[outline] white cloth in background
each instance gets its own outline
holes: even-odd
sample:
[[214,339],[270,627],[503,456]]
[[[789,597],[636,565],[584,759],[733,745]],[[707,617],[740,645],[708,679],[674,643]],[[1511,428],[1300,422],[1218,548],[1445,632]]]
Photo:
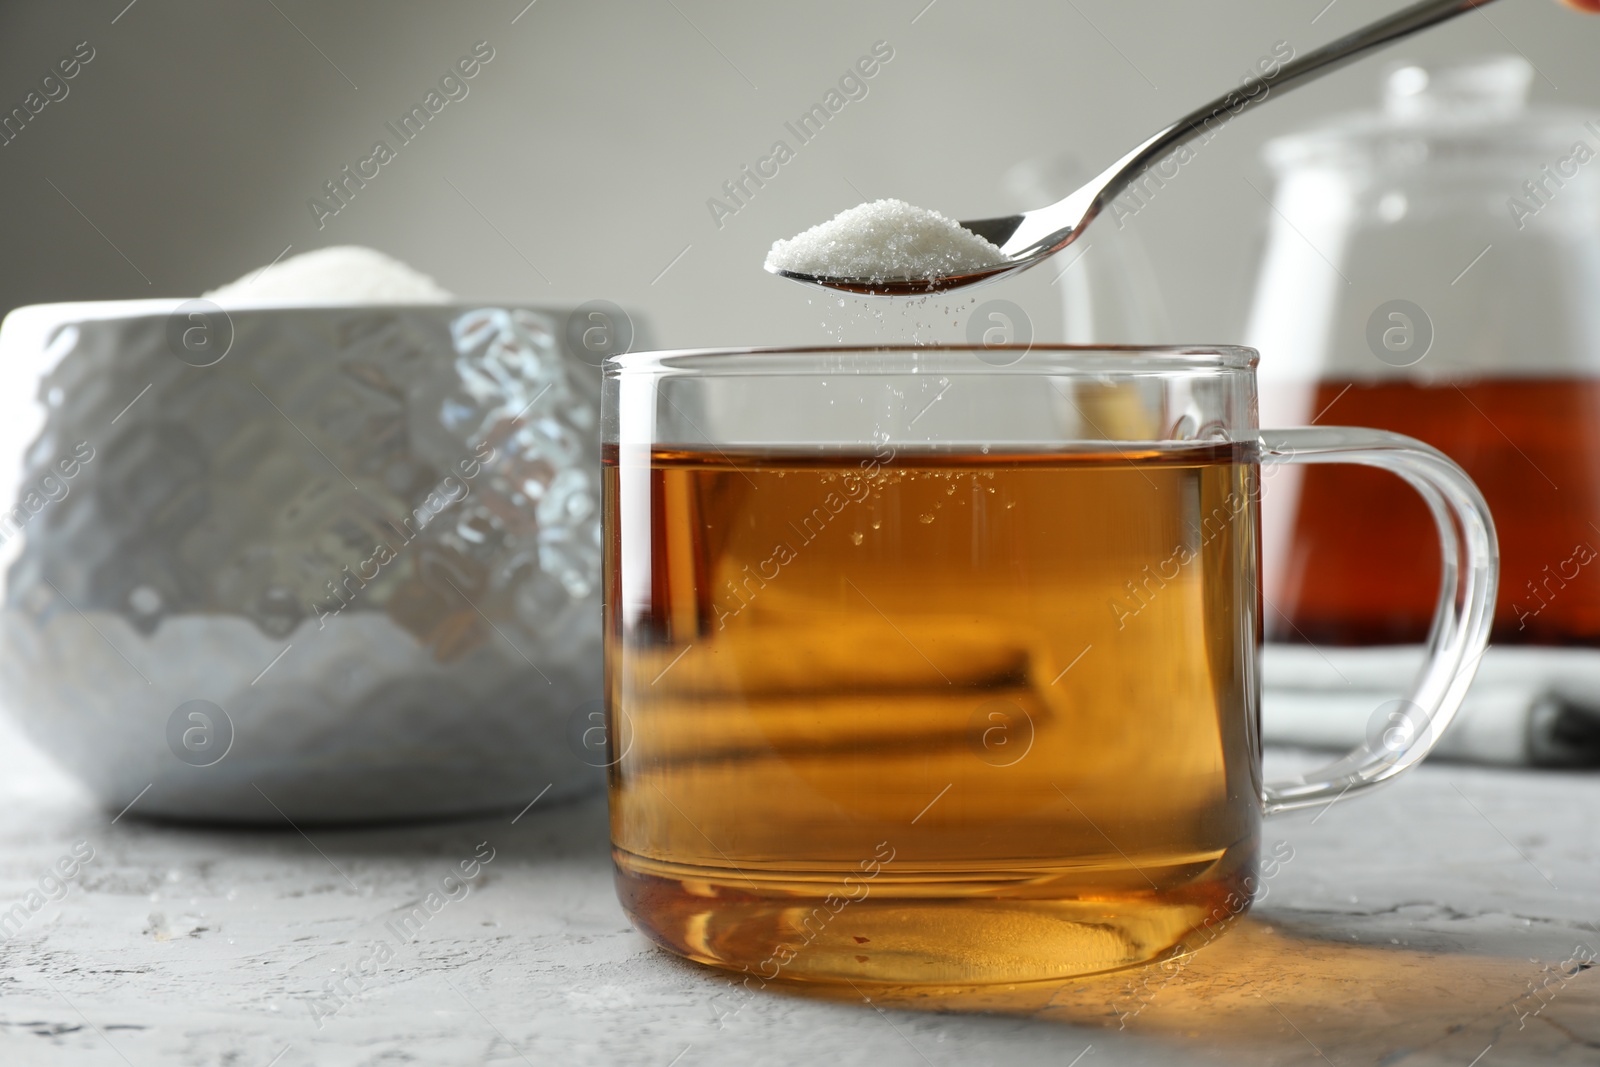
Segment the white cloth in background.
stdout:
[[[1479,763],[1579,767],[1600,766],[1600,650],[1513,646],[1488,649],[1459,712],[1434,749],[1434,757]],[[1263,737],[1267,743],[1350,750],[1382,729],[1382,706],[1405,696],[1425,654],[1421,646],[1337,648],[1271,644],[1262,649]]]

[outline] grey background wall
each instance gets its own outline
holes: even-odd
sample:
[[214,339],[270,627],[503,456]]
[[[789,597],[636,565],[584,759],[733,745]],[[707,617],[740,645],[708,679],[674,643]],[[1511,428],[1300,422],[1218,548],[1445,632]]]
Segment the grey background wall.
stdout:
[[[648,314],[660,345],[822,342],[840,334],[824,306],[758,270],[767,245],[865,198],[894,195],[959,216],[1014,205],[1001,177],[1012,164],[1068,147],[1096,167],[1201,99],[1234,85],[1281,39],[1303,52],[1399,5],[1392,0],[1228,0],[1204,4],[1070,0],[838,0],[801,4],[739,4],[710,0],[568,0],[317,4],[306,0],[101,0],[70,4],[13,0],[0,8],[0,106],[18,107],[57,61],[88,40],[96,57],[0,153],[0,310],[36,301],[194,294],[275,258],[329,244],[366,243],[409,261],[467,297],[572,303],[603,296]],[[1268,188],[1257,154],[1264,139],[1334,112],[1372,103],[1382,71],[1397,59],[1519,50],[1540,70],[1535,96],[1600,109],[1600,19],[1587,20],[1546,0],[1506,0],[1241,119],[1128,226],[1152,255],[1177,337],[1229,341],[1241,334],[1268,206],[1243,179]],[[480,40],[495,56],[439,115],[320,229],[306,202],[362,156]],[[881,39],[895,57],[805,146],[785,130]],[[782,137],[796,156],[719,227],[705,203]],[[987,291],[1028,308],[1043,338],[1062,328],[1050,271],[1040,270]]]

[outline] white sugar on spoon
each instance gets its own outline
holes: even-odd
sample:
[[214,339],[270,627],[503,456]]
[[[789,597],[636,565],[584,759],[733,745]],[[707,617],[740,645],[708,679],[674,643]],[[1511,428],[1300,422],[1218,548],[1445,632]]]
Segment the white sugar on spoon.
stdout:
[[1005,257],[997,246],[935,211],[919,208],[898,199],[882,199],[854,207],[790,239],[775,241],[764,264],[769,271],[814,276],[871,280],[930,278],[964,274],[1002,265]]

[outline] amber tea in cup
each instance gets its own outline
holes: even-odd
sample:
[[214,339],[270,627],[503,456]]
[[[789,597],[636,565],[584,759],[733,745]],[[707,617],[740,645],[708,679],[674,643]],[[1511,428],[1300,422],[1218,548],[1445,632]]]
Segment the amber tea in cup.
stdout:
[[[1323,801],[1385,779],[1419,759],[1460,700],[1493,598],[1492,531],[1468,480],[1425,445],[1369,430],[1256,431],[1252,352],[1237,349],[1108,351],[1062,348],[1008,351],[924,349],[638,354],[607,366],[604,464],[608,747],[612,836],[619,894],[632,920],[658,943],[689,958],[775,980],[951,985],[1056,978],[1134,965],[1182,949],[1193,932],[1246,909],[1254,891],[1262,814]],[[1257,503],[1262,461],[1337,459],[1384,465],[1451,502],[1461,526],[1441,525],[1458,595],[1447,608],[1435,662],[1413,698],[1428,720],[1404,751],[1370,745],[1312,781],[1261,784],[1256,660],[1261,630]]]

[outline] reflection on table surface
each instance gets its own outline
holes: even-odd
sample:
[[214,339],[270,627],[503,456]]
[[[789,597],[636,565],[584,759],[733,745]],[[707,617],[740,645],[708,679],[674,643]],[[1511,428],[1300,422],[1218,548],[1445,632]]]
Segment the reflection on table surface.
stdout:
[[[1516,955],[1512,945],[1527,938],[1514,932],[1519,920],[1473,924],[1466,915],[1420,906],[1352,922],[1350,917],[1244,916],[1228,934],[1180,960],[1093,977],[1012,987],[872,990],[869,999],[876,1008],[929,1012],[994,1013],[1166,1039],[1183,1048],[1198,1038],[1211,1048],[1226,1047],[1233,1063],[1471,1063],[1488,1049],[1484,1063],[1594,1063],[1600,1046],[1600,984],[1592,970],[1594,936],[1575,946],[1571,932],[1551,931],[1536,940],[1547,950],[1543,958]],[[1418,915],[1427,926],[1477,925],[1484,949],[1503,941],[1506,953],[1456,952],[1392,942],[1377,935],[1401,929],[1415,937]],[[846,987],[826,990],[788,985],[783,992],[861,1003],[869,994]]]

